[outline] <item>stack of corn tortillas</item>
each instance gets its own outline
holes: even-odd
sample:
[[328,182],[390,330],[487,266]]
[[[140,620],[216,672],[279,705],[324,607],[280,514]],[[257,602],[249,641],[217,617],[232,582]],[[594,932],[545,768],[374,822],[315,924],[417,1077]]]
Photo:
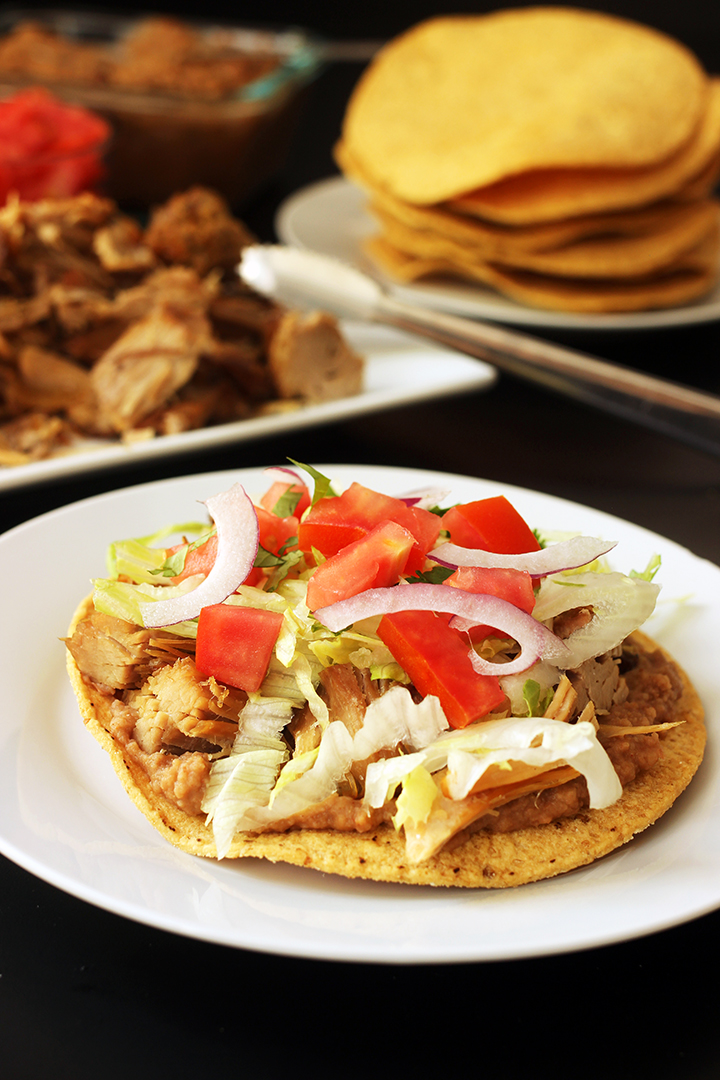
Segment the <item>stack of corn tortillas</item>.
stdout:
[[539,7],[497,12],[489,15],[439,17],[420,24],[383,47],[360,79],[349,102],[335,156],[345,174],[365,189],[380,230],[367,241],[367,253],[389,277],[404,283],[440,274],[488,285],[522,303],[544,308],[582,312],[632,311],[681,305],[705,295],[716,283],[720,258],[720,204],[711,196],[720,170],[720,78],[710,77],[687,47],[653,29],[603,14],[568,8]]

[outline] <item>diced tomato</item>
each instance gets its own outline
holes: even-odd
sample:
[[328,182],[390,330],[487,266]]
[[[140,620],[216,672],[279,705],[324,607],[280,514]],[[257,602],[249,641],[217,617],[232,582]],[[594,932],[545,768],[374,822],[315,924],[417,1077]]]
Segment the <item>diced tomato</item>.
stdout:
[[308,487],[299,481],[295,483],[288,483],[280,480],[273,483],[261,498],[260,505],[272,513],[277,513],[276,507],[280,499],[287,495],[291,495],[299,498],[292,516],[299,519],[311,503],[310,493]]
[[[444,583],[475,593],[496,596],[509,602],[529,614],[533,611],[536,599],[531,575],[526,571],[509,568],[459,567]],[[469,636],[473,642],[481,641],[485,638],[499,633],[495,628],[485,625],[480,625],[470,629]]]
[[[261,507],[256,507],[259,530],[259,544],[267,551],[278,554],[285,544],[297,537],[299,523],[297,518],[293,516],[281,518]],[[170,579],[172,584],[177,584],[192,575],[201,573],[207,575],[213,567],[216,558],[218,541],[216,533],[212,533],[206,542],[188,552],[182,572]],[[249,585],[257,585],[266,576],[262,568],[254,567],[243,583]],[[180,544],[169,548],[167,552],[169,557],[185,545]]]
[[461,546],[486,550],[498,553],[513,554],[539,550],[541,546],[530,528],[520,514],[504,496],[496,496],[451,507],[444,515],[442,521],[443,528],[449,531],[452,542]]
[[282,518],[260,506],[256,507],[259,529],[259,543],[266,550],[278,555],[281,550],[288,542],[297,538],[299,526],[298,518],[292,515]]
[[219,682],[251,693],[258,691],[265,676],[283,620],[283,613],[227,604],[218,604],[205,607],[199,615],[196,648],[196,665],[201,674],[215,677]]
[[[208,574],[214,565],[217,554],[218,540],[216,533],[211,533],[207,540],[199,546],[188,551],[182,571],[170,580],[172,584],[177,584],[189,577],[196,574]],[[179,544],[167,549],[167,557],[171,556],[186,545]]]
[[505,697],[497,676],[480,674],[472,668],[467,640],[457,631],[450,627],[447,620],[437,616],[429,610],[399,612],[383,616],[378,627],[378,634],[423,696],[434,695],[438,697],[452,728],[462,728],[501,705]]
[[298,539],[299,547],[309,557],[314,547],[327,558],[336,554],[345,546],[360,539],[376,526],[387,521],[393,521],[409,531],[415,539],[415,546],[406,567],[407,573],[415,573],[423,567],[426,554],[436,543],[441,527],[441,520],[431,512],[421,508],[409,506],[402,500],[376,492],[355,482],[342,495],[322,498],[308,511],[300,525]]
[[311,611],[354,595],[371,588],[386,587],[396,584],[403,573],[415,543],[413,535],[395,522],[387,521],[377,526],[358,540],[346,546],[317,567],[308,583],[307,604]]
[[110,128],[106,121],[92,111],[63,102],[41,87],[29,87],[0,102],[0,202],[4,203],[10,192],[17,192],[22,199],[28,201],[51,197],[69,197],[96,186],[106,173],[102,162],[103,146],[110,134]]

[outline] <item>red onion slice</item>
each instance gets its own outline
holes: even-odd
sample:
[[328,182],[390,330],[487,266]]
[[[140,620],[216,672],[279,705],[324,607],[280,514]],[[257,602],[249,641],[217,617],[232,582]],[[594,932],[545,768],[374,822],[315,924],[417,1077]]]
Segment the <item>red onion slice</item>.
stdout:
[[568,540],[552,544],[540,550],[521,554],[502,554],[445,543],[429,552],[428,557],[439,564],[449,567],[470,566],[493,568],[511,568],[528,571],[534,579],[584,566],[612,550],[618,543],[593,537],[577,536]]
[[450,623],[463,630],[477,624],[490,625],[505,633],[520,645],[521,652],[514,660],[506,663],[484,661],[471,648],[470,655],[474,667],[480,674],[509,675],[524,671],[542,658],[552,662],[562,660],[567,651],[566,645],[544,625],[509,602],[494,596],[472,593],[452,586],[420,583],[372,589],[314,611],[314,617],[334,633],[358,621],[374,616],[410,610],[427,610],[450,613],[457,617]]
[[395,496],[410,507],[417,507],[425,509],[431,509],[436,506],[440,505],[450,492],[448,490],[439,488],[424,488]]
[[300,484],[304,485],[304,481],[301,478],[298,473],[284,466],[275,466],[264,469],[265,474],[273,480],[279,481],[293,485]]
[[257,514],[252,502],[240,483],[236,483],[232,488],[209,499],[204,503],[217,528],[218,548],[215,563],[206,578],[194,589],[186,594],[139,605],[144,626],[150,628],[172,625],[198,616],[204,607],[223,602],[245,580],[253,566],[258,551],[259,533]]

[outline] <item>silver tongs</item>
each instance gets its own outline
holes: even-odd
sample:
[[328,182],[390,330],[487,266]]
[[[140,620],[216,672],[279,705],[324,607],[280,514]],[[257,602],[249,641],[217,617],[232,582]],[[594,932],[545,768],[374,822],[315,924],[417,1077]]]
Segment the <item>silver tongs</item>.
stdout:
[[504,371],[676,438],[706,452],[720,456],[720,397],[662,379],[491,324],[427,309],[394,299],[379,283],[357,269],[325,255],[281,245],[252,245],[244,250],[238,272],[244,282],[262,294],[287,305],[303,309],[320,307],[341,317],[383,323],[426,338],[489,363]]

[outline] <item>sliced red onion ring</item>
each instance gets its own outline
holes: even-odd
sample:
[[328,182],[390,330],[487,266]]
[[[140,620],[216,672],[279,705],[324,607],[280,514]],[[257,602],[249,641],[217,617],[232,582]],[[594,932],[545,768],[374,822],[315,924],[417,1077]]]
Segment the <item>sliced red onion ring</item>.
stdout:
[[446,498],[449,493],[447,489],[433,488],[427,488],[401,494],[396,497],[410,507],[418,507],[428,509],[438,505]]
[[259,533],[257,514],[252,502],[240,483],[236,483],[232,488],[209,499],[204,503],[217,528],[218,548],[215,563],[205,579],[195,589],[183,595],[139,605],[144,626],[150,628],[172,625],[198,616],[204,607],[223,602],[245,580],[253,566],[258,549]]
[[506,663],[484,661],[471,649],[470,656],[474,667],[480,674],[509,675],[524,671],[543,657],[551,662],[561,660],[567,652],[567,646],[544,625],[511,603],[495,596],[472,593],[452,586],[419,583],[372,589],[314,611],[314,617],[331,631],[336,632],[360,620],[378,615],[410,610],[427,610],[450,613],[457,617],[451,622],[462,630],[478,624],[490,625],[505,633],[520,645],[521,652],[514,660]]
[[284,466],[279,466],[275,467],[269,467],[264,470],[267,475],[273,479],[281,482],[285,482],[292,485],[300,484],[304,485],[304,482],[301,478],[298,473]]
[[528,571],[534,579],[587,565],[614,548],[618,543],[593,537],[577,536],[568,540],[552,544],[540,550],[521,554],[502,554],[445,543],[429,552],[428,557],[439,564],[449,567],[472,566],[492,568],[511,568]]

